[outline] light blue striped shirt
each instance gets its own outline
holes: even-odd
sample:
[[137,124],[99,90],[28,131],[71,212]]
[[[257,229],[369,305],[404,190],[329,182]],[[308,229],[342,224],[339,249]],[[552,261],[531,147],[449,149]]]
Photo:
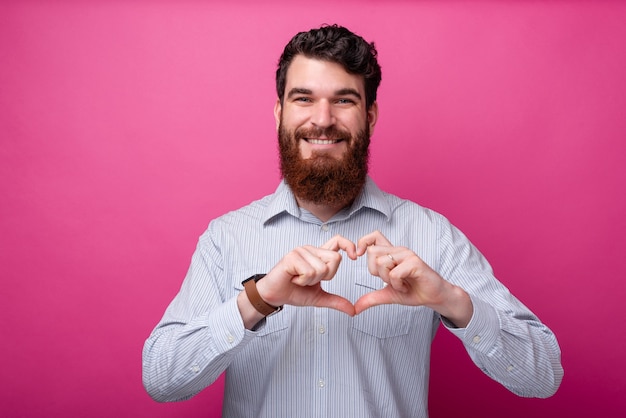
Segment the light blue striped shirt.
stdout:
[[[470,294],[474,307],[473,317],[465,329],[456,329],[444,320],[443,324],[461,340],[475,364],[489,376],[520,396],[545,397],[554,393],[561,382],[560,349],[553,333],[494,277],[488,263],[466,237],[442,216],[411,202],[383,192],[368,178],[364,191],[350,207],[324,223],[298,206],[288,186],[282,182],[275,193],[212,221],[200,239],[181,289],[146,342],[143,353],[143,382],[151,396],[158,401],[172,401],[190,398],[226,372],[223,417],[427,417],[427,399],[431,342],[442,319],[429,308],[392,305],[373,307],[353,318],[332,309],[286,306],[283,311],[270,317],[255,331],[245,330],[235,299],[243,287],[240,282],[254,274],[268,272],[281,258],[295,247],[308,244],[320,246],[337,233],[354,241],[377,229],[395,245],[410,248],[445,279],[463,288]],[[361,296],[384,285],[380,279],[369,274],[364,256],[355,261],[344,257],[335,278],[323,284],[325,290],[341,295],[354,302]]]

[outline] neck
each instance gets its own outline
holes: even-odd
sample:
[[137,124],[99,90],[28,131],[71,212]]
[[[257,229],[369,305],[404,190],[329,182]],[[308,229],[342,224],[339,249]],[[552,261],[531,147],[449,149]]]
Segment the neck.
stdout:
[[310,212],[323,222],[326,222],[332,218],[336,214],[344,208],[344,206],[333,206],[317,204],[311,202],[303,201],[300,199],[296,198],[297,202],[300,207],[305,209]]

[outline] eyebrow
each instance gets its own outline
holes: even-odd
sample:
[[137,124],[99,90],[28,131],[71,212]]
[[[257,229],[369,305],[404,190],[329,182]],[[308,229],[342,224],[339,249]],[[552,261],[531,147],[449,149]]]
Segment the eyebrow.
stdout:
[[288,93],[287,98],[291,98],[292,96],[300,94],[311,95],[312,93],[312,91],[308,89],[302,88],[292,88]]
[[340,96],[353,96],[358,99],[361,100],[362,98],[360,94],[357,90],[350,88],[344,88],[335,92],[335,95]]
[[[360,94],[357,90],[350,88],[345,88],[337,90],[334,94],[337,96],[353,96],[361,101],[362,98]],[[302,94],[309,95],[313,94],[312,90],[304,88],[295,87],[290,90],[287,95],[287,98],[290,98],[295,95]]]

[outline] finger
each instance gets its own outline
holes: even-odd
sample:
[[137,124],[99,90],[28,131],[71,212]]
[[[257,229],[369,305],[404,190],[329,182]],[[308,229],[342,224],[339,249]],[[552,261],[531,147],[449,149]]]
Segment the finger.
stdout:
[[306,247],[309,252],[320,260],[326,264],[327,271],[322,280],[328,280],[332,279],[335,275],[342,260],[342,255],[335,250],[330,250],[321,248],[311,247]]
[[397,257],[401,257],[402,253],[396,253],[395,257],[390,252],[377,258],[377,260],[379,267],[379,276],[395,290],[404,293],[408,292],[408,288],[404,280],[407,276],[406,265],[403,258],[395,259]]
[[388,282],[391,288],[399,292],[403,293],[407,293],[409,288],[407,286],[403,275],[395,270],[389,271],[388,276],[389,280]]
[[395,263],[386,255],[376,255],[372,252],[368,250],[367,257],[367,264],[369,272],[374,276],[381,278],[385,283],[389,283],[389,271],[395,267]]
[[391,270],[396,267],[399,263],[399,261],[395,259],[395,257],[389,252],[384,255],[379,257],[379,262],[383,265],[389,270]]
[[394,258],[390,253],[391,248],[387,247],[369,246],[367,253],[367,264],[370,274],[379,277],[388,284],[389,280],[389,272],[396,267],[399,261]]
[[322,292],[319,299],[316,301],[315,306],[320,307],[325,307],[337,310],[345,313],[350,316],[355,316],[355,308],[353,304],[348,300],[340,296],[326,292]]
[[342,257],[336,251],[324,250],[310,246],[296,248],[293,252],[291,271],[293,277],[292,282],[301,286],[308,286],[313,285],[322,280],[330,280],[335,275]]
[[284,258],[287,273],[291,276],[291,282],[292,282],[301,286],[307,286],[319,281],[320,270],[323,274],[327,274],[328,266],[320,259],[314,256],[304,248],[296,248]]
[[387,274],[390,269],[393,268],[393,262],[387,257],[386,252],[376,251],[374,246],[369,246],[367,252],[366,262],[369,272],[373,275],[381,278],[386,282],[388,281]]
[[375,245],[386,246],[393,246],[390,242],[380,231],[376,230],[371,233],[364,236],[359,239],[357,243],[357,247],[356,251],[358,256],[362,256],[367,251],[368,247]]
[[354,305],[355,315],[359,314],[365,310],[375,306],[394,303],[392,296],[392,290],[387,287],[382,289],[370,292],[364,295],[357,300]]
[[329,250],[336,251],[343,250],[352,260],[356,260],[357,256],[356,251],[356,247],[354,243],[346,238],[340,235],[336,235],[320,247]]

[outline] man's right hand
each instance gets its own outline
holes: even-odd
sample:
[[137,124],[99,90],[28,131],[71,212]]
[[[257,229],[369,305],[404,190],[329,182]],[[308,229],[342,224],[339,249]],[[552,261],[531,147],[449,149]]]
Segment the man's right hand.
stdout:
[[[296,248],[286,255],[278,263],[264,278],[257,282],[257,289],[262,299],[267,303],[273,306],[279,306],[284,305],[326,307],[341,311],[351,316],[355,315],[355,309],[352,303],[343,297],[325,292],[320,285],[322,280],[331,280],[335,275],[342,259],[339,250],[343,250],[352,260],[357,260],[356,247],[353,242],[339,235],[337,235],[320,247],[304,246]],[[246,328],[251,328],[263,318],[251,305],[244,291],[239,295],[238,302]]]

